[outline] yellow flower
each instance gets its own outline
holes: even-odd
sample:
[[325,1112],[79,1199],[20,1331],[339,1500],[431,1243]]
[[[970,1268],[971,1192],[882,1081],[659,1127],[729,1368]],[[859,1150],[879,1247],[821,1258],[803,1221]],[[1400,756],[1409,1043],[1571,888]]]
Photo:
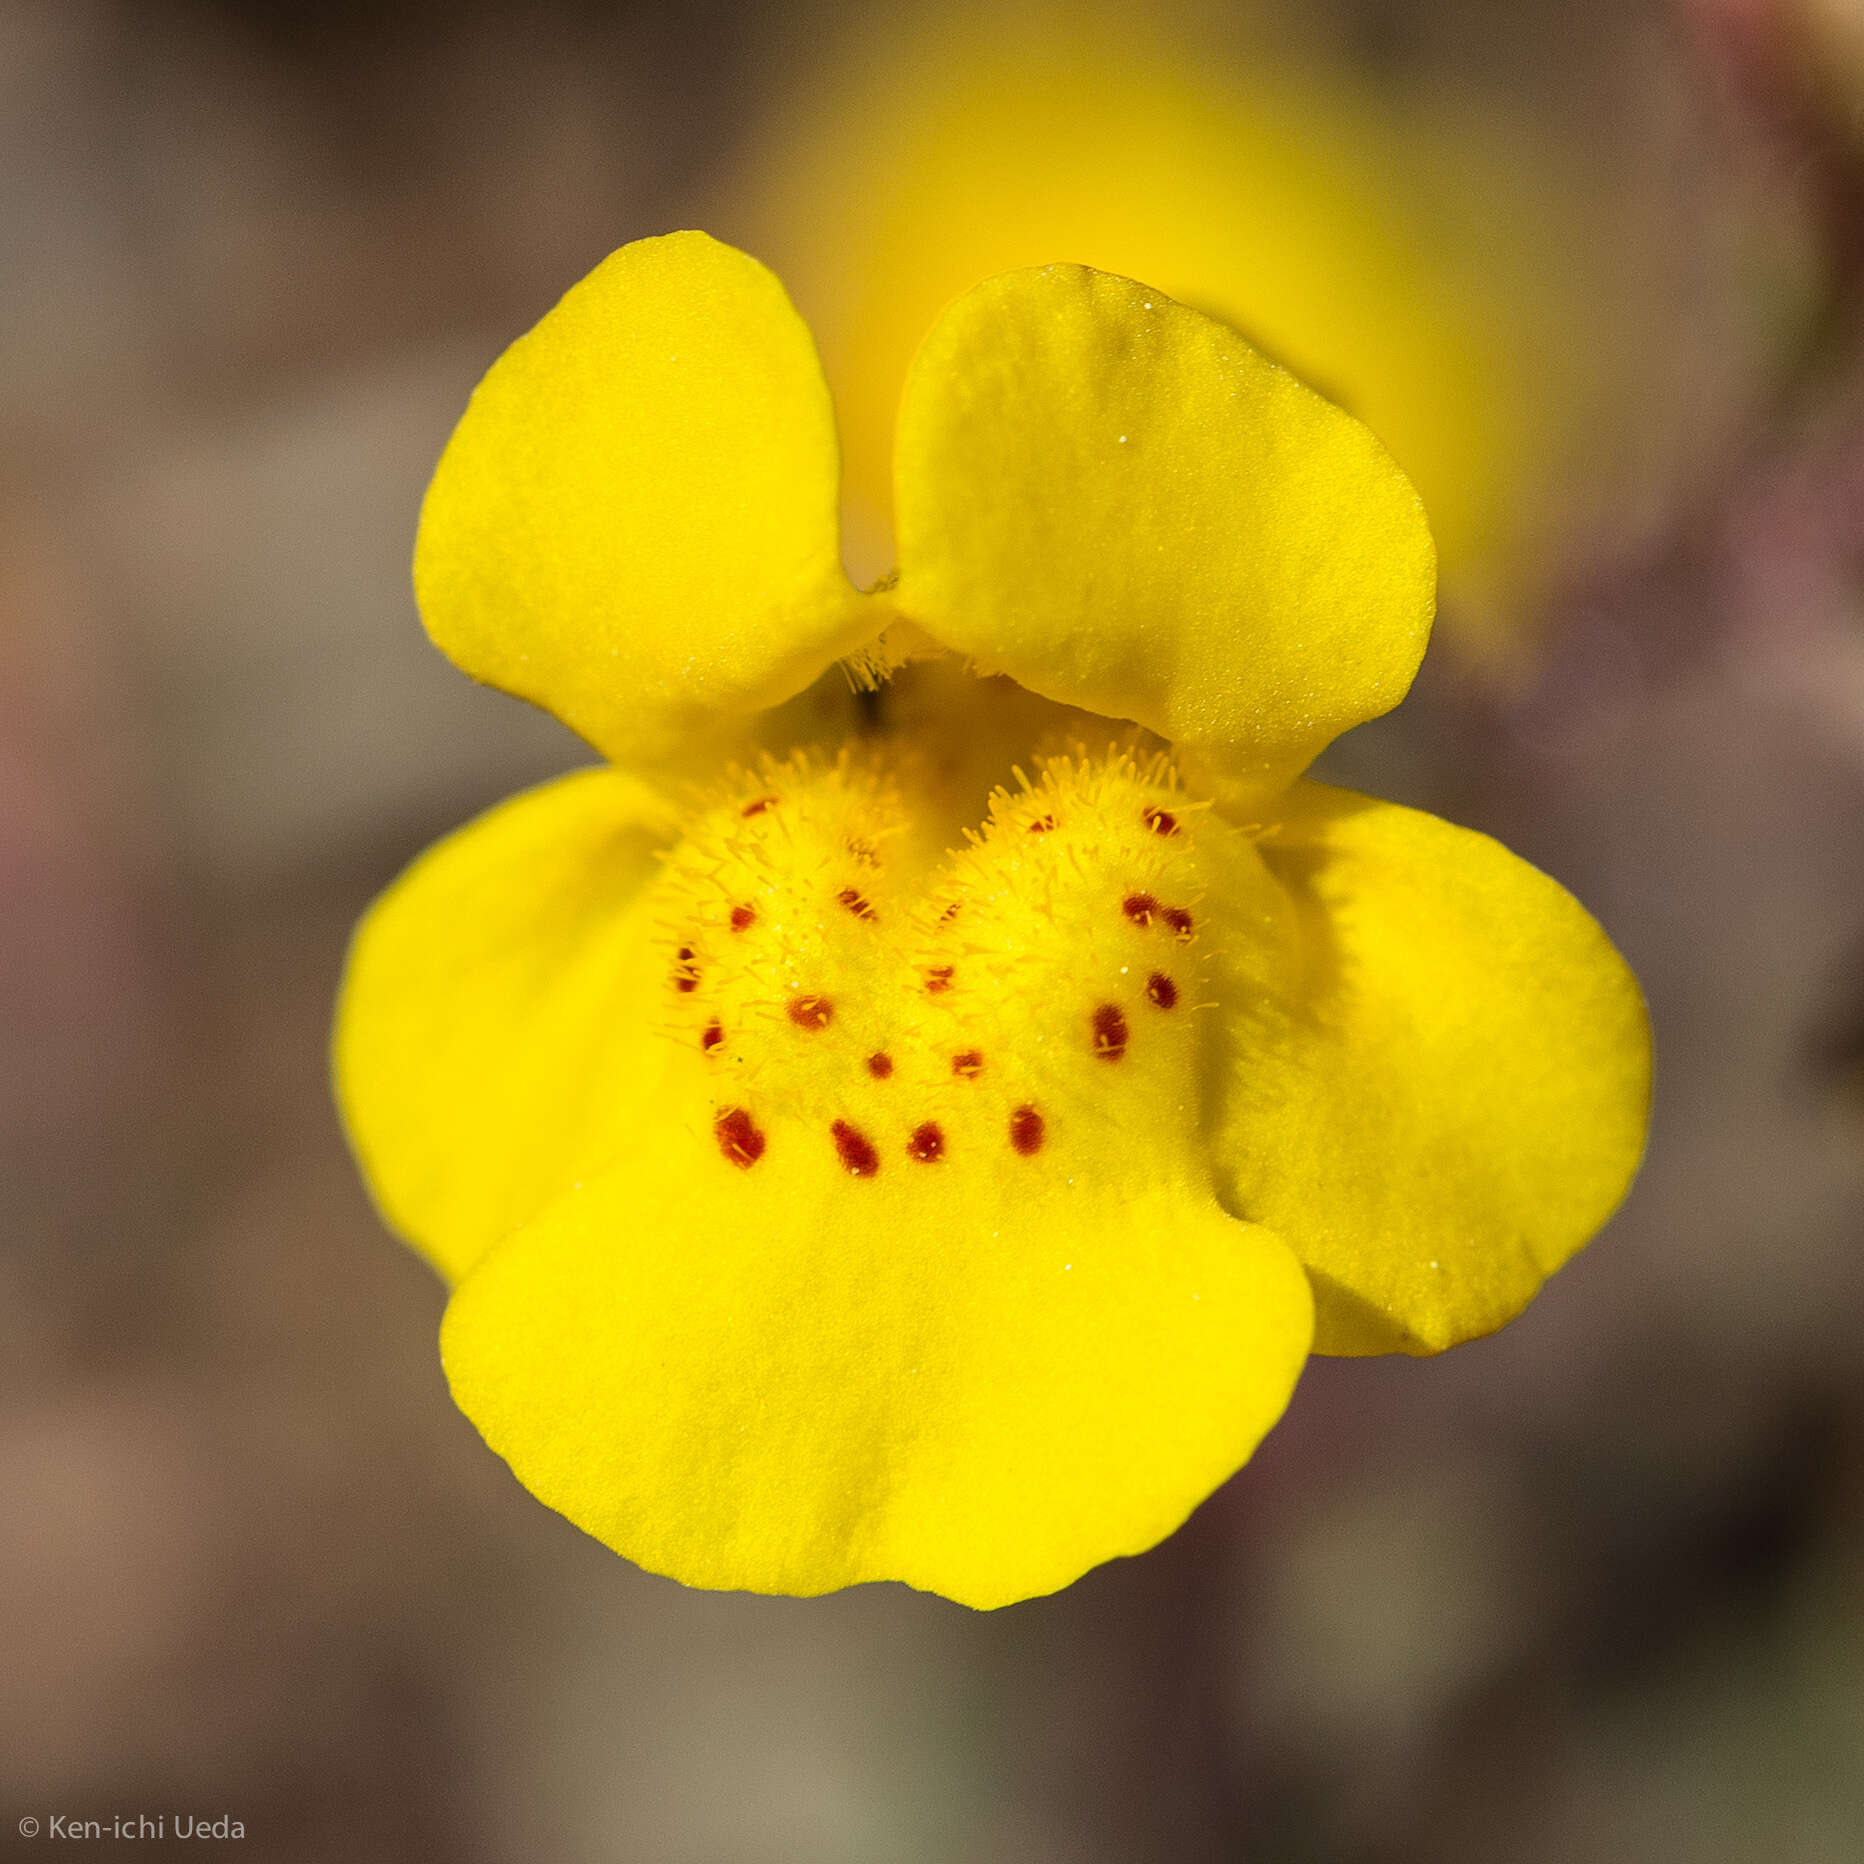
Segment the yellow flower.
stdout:
[[532,1492],[638,1563],[697,1585],[802,1593],[891,1578],[985,1607],[1044,1592],[1159,1539],[1244,1461],[1281,1412],[1308,1351],[1433,1351],[1507,1321],[1617,1203],[1643,1140],[1648,1046],[1637,986],[1594,922],[1556,885],[1478,834],[1299,777],[1329,738],[1402,697],[1429,627],[1432,551],[1414,493],[1370,434],[1210,319],[1126,280],[1066,265],[994,278],[944,311],[907,376],[897,438],[898,575],[858,594],[838,567],[834,422],[810,338],[767,271],[699,234],[676,234],[615,253],[490,370],[442,459],[422,518],[415,581],[429,632],[471,674],[551,708],[612,760],[514,799],[424,855],[372,910],[356,936],[335,1038],[339,1099],[383,1213],[455,1284],[441,1344],[455,1398]]

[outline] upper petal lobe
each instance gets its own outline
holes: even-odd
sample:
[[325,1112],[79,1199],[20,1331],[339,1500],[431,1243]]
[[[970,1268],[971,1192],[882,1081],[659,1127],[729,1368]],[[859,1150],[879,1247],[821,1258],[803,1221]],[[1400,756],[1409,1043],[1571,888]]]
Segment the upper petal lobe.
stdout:
[[1434,553],[1415,492],[1368,430],[1258,354],[1229,328],[1139,284],[1077,266],[1054,266],[990,279],[946,309],[912,364],[901,407],[895,467],[901,569],[895,605],[948,646],[1052,699],[1140,723],[1202,757],[1219,783],[1255,799],[1282,787],[1338,732],[1389,709],[1403,697],[1425,646],[1434,600]]
[[829,398],[809,335],[773,277],[752,259],[694,232],[624,246],[579,284],[488,371],[442,457],[423,509],[414,573],[423,618],[436,644],[477,678],[543,705],[617,762],[649,765],[690,757],[739,720],[789,699],[881,625],[848,585],[838,563],[838,456]]

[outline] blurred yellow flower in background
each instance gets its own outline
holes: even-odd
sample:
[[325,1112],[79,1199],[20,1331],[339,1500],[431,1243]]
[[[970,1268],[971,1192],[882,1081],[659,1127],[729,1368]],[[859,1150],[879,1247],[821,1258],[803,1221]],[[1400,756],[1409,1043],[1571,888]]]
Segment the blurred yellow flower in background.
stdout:
[[852,550],[858,570],[887,563],[889,445],[895,389],[923,330],[943,304],[982,279],[1017,267],[1067,260],[1144,279],[1232,326],[1377,432],[1416,485],[1430,514],[1441,557],[1447,633],[1467,657],[1504,671],[1528,649],[1550,586],[1597,535],[1634,533],[1653,501],[1670,496],[1689,440],[1706,447],[1726,433],[1723,397],[1658,387],[1666,349],[1688,349],[1691,333],[1672,322],[1600,222],[1623,209],[1595,182],[1581,186],[1571,154],[1538,141],[1525,116],[1448,87],[1397,93],[1337,59],[1278,44],[1272,56],[1250,57],[1245,8],[1213,28],[1207,10],[1182,0],[1157,8],[1111,0],[955,0],[865,18],[824,56],[814,43],[790,107],[777,113],[724,205],[719,220],[784,276],[820,341],[843,424]]
[[1562,889],[1485,837],[1300,776],[1333,735],[1398,703],[1425,648],[1434,555],[1415,492],[1371,433],[1210,318],[1130,280],[1064,265],[993,278],[944,310],[906,375],[895,448],[898,573],[859,593],[840,569],[835,421],[810,337],[769,272],[700,234],[677,234],[614,254],[490,370],[441,461],[422,516],[415,580],[429,633],[469,673],[549,707],[612,760],[515,799],[427,853],[373,908],[356,935],[335,1038],[339,1099],[383,1214],[454,1283],[442,1351],[455,1398],[530,1490],[634,1561],[697,1585],[806,1593],[890,1578],[986,1607],[1056,1589],[1098,1562],[1153,1545],[1245,1460],[1284,1408],[1307,1352],[1434,1351],[1505,1323],[1617,1204],[1643,1145],[1649,1048],[1638,987],[1600,930]]

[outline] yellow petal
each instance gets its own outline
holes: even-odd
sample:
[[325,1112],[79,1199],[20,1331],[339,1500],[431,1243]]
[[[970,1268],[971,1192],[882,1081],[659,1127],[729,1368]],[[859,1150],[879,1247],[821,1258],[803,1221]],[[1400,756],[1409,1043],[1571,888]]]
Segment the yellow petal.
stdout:
[[1096,1178],[1092,1144],[1057,1133],[1038,1154],[918,1161],[889,1145],[868,1176],[853,1176],[827,1141],[775,1123],[752,1160],[748,1127],[733,1158],[712,1131],[669,1126],[607,1178],[567,1197],[485,1259],[452,1298],[442,1352],[455,1398],[531,1492],[637,1563],[697,1586],[806,1594],[891,1578],[983,1608],[1049,1592],[1101,1561],[1152,1546],[1243,1461],[1285,1406],[1309,1342],[1311,1299],[1295,1259],[1268,1231],[1224,1217],[1202,1186],[1168,1177]]
[[692,753],[707,735],[790,698],[882,624],[851,590],[838,564],[838,464],[832,412],[811,339],[774,278],[753,260],[698,233],[682,233],[634,243],[613,254],[496,362],[478,388],[439,464],[423,510],[414,571],[422,614],[433,640],[474,677],[543,705],[617,761],[649,763]]
[[1408,687],[1427,638],[1434,594],[1433,550],[1415,492],[1366,429],[1259,355],[1225,326],[1134,282],[1068,265],[991,279],[951,305],[930,333],[909,374],[900,416],[896,481],[901,573],[893,604],[946,644],[1052,699],[1138,722],[1202,755],[1233,792],[1279,788],[1337,733],[1394,706]]
[[1266,1043],[1260,1022],[1236,1032],[1217,1147],[1231,1206],[1284,1234],[1316,1280],[1318,1351],[1430,1353],[1502,1326],[1599,1227],[1622,1198],[1641,1156],[1649,1107],[1649,1033],[1639,986],[1600,928],[1561,887],[1490,839],[1419,812],[1309,782],[1293,791],[1287,820],[1261,844],[1265,861],[1289,891],[1302,924],[1307,972]]
[[452,1280],[627,1135],[687,1058],[657,1029],[665,980],[643,937],[641,892],[670,833],[652,797],[632,778],[600,769],[560,779],[501,805],[428,851],[377,901],[356,931],[339,1003],[334,1056],[338,1100],[353,1147],[386,1220]]
[[[1528,582],[1542,572],[1551,484],[1583,441],[1591,484],[1611,434],[1602,414],[1598,228],[1557,195],[1575,188],[1525,123],[1411,92],[1401,102],[1325,59],[1237,57],[1234,43],[1200,44],[1177,8],[1069,3],[1062,27],[1053,0],[998,0],[991,6],[934,3],[859,20],[819,60],[739,185],[750,199],[733,223],[747,224],[817,331],[840,414],[850,494],[884,516],[897,386],[936,311],[980,279],[1063,258],[1150,282],[1229,321],[1364,420],[1392,449],[1420,490],[1459,602],[1446,605],[1445,623],[1496,647],[1527,624]],[[1546,252],[1577,259],[1550,275]]]

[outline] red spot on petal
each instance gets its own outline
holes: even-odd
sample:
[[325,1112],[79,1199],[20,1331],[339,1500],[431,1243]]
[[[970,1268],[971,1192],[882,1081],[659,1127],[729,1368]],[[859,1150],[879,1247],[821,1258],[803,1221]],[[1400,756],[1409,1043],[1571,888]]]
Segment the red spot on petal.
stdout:
[[757,817],[777,805],[779,798],[775,795],[766,795],[752,801],[742,808],[742,816],[747,819]]
[[697,989],[698,975],[693,948],[683,945],[676,951],[676,964],[673,975],[673,983],[676,990],[685,995]]
[[1153,1004],[1162,1010],[1171,1010],[1178,1002],[1178,990],[1172,979],[1164,973],[1154,972],[1148,978],[1146,988],[1147,996]]
[[1147,807],[1143,812],[1143,821],[1156,834],[1163,836],[1171,836],[1179,833],[1179,824],[1176,816],[1170,812],[1156,807]]
[[879,1156],[870,1141],[858,1130],[845,1121],[838,1120],[831,1126],[831,1135],[844,1168],[852,1175],[859,1177],[871,1177],[877,1173],[880,1165]]
[[766,1148],[766,1137],[754,1124],[748,1112],[744,1108],[735,1107],[721,1110],[715,1120],[714,1131],[721,1153],[732,1164],[747,1169],[761,1158]]
[[1176,937],[1181,942],[1189,941],[1193,935],[1194,925],[1193,917],[1187,910],[1180,908],[1164,908],[1161,915]]
[[983,1071],[985,1063],[984,1056],[981,1051],[973,1049],[954,1054],[951,1061],[951,1068],[954,1075],[964,1079],[974,1079]]
[[715,1018],[708,1022],[701,1034],[701,1047],[706,1053],[716,1048],[723,1040],[724,1033],[720,1021]]
[[953,901],[946,906],[940,915],[940,923],[948,923],[956,918],[960,912],[961,902]]
[[788,1005],[788,1016],[797,1026],[806,1030],[819,1030],[828,1025],[833,1016],[833,1001],[825,995],[809,994],[793,998]]
[[917,1127],[908,1140],[907,1149],[909,1156],[921,1162],[935,1162],[943,1156],[945,1144],[942,1130],[937,1123],[928,1121]]
[[1093,1011],[1092,1021],[1093,1052],[1101,1059],[1116,1061],[1126,1053],[1129,1037],[1127,1020],[1119,1007],[1112,1004],[1102,1004]]
[[875,910],[869,901],[857,890],[850,887],[840,891],[837,896],[838,903],[862,920],[872,922],[876,917]]
[[1142,927],[1150,925],[1154,916],[1159,910],[1159,902],[1151,893],[1137,892],[1126,896],[1122,903],[1122,911],[1131,922]]
[[942,994],[952,987],[955,967],[947,965],[928,969],[925,975],[925,988],[928,994]]
[[750,927],[758,917],[755,907],[742,904],[733,908],[730,917],[730,925],[733,932],[742,932]]
[[1033,1105],[1022,1105],[1012,1113],[1009,1123],[1009,1140],[1013,1149],[1022,1156],[1031,1156],[1041,1149],[1045,1136],[1045,1121]]
[[867,1058],[867,1067],[870,1074],[877,1079],[888,1079],[893,1072],[894,1065],[890,1056],[884,1052],[877,1052]]
[[1034,834],[1039,834],[1053,831],[1057,825],[1056,818],[1052,815],[1046,815],[1031,822],[1027,825],[1027,832]]

